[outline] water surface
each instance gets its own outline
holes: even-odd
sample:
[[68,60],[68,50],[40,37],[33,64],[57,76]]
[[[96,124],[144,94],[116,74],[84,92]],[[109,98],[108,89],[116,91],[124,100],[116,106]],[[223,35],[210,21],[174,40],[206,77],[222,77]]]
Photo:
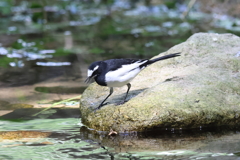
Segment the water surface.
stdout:
[[124,133],[109,137],[107,133],[99,132],[89,129],[82,124],[78,106],[79,97],[67,103],[61,103],[55,108],[50,109],[35,116],[33,115],[59,101],[80,95],[87,86],[83,82],[86,77],[87,66],[94,61],[111,58],[150,58],[162,52],[166,51],[171,47],[184,41],[193,34],[199,32],[209,32],[224,33],[229,32],[239,35],[240,20],[233,16],[225,14],[207,13],[201,8],[201,2],[196,3],[187,17],[183,18],[183,13],[187,8],[187,2],[161,3],[153,3],[153,1],[76,1],[59,1],[53,2],[45,1],[44,4],[37,1],[12,1],[4,0],[0,4],[1,11],[0,26],[0,118],[0,159],[109,159],[205,159],[210,160],[221,159],[240,159],[240,145],[239,128],[235,127],[231,128],[227,127],[206,129],[200,127],[195,130],[184,130],[168,129],[142,133]]

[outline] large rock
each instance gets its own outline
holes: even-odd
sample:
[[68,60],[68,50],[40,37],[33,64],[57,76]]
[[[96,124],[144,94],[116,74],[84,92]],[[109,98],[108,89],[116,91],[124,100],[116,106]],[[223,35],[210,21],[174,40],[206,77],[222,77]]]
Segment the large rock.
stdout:
[[144,70],[131,82],[132,87],[128,97],[128,102],[122,105],[114,105],[123,99],[126,91],[127,87],[116,89],[112,96],[108,99],[109,104],[94,112],[93,109],[97,107],[108,94],[110,90],[106,87],[102,87],[93,82],[84,92],[80,101],[80,109],[83,123],[91,128],[102,131],[108,131],[112,129],[119,132],[132,131],[142,131],[152,129],[156,127],[169,128],[196,128],[217,125],[230,125],[239,124],[240,118],[240,38],[231,34],[199,33],[193,35],[185,42],[173,47],[165,53],[159,55],[181,52],[182,56],[158,62],[148,67]]

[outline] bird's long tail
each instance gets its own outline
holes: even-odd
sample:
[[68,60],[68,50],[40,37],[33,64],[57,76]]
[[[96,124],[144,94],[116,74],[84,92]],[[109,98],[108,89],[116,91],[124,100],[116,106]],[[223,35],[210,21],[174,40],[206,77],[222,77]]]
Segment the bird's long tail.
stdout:
[[158,61],[167,59],[175,57],[180,56],[181,53],[179,52],[180,53],[176,53],[167,55],[154,59],[148,61],[148,65],[149,65]]

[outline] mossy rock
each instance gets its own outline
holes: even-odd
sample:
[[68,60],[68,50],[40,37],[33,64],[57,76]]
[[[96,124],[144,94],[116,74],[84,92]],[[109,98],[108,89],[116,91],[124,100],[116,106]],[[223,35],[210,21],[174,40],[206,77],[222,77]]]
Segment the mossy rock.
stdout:
[[32,140],[34,137],[36,141],[38,137],[39,138],[45,138],[51,135],[51,132],[47,132],[31,131],[0,131],[0,142],[4,140],[15,140],[28,139],[29,141],[30,137]]
[[0,110],[3,109],[5,109],[10,103],[9,102],[0,100]]
[[22,103],[10,104],[9,103],[3,106],[0,106],[0,110],[12,110],[26,108],[32,108],[35,106],[28,104],[20,104]]
[[82,122],[91,128],[102,131],[108,131],[111,129],[118,132],[151,130],[157,127],[166,128],[184,129],[225,125],[232,125],[239,124],[240,120],[240,58],[239,54],[240,50],[240,38],[232,34],[198,33],[192,36],[185,42],[173,47],[164,54],[182,52],[181,56],[174,58],[158,62],[148,67],[144,70],[131,82],[132,87],[128,97],[129,101],[122,105],[114,105],[118,102],[122,100],[125,94],[127,87],[123,87],[115,90],[114,94],[108,100],[109,104],[103,107],[95,112],[93,111],[109,93],[108,87],[102,87],[93,82],[84,92],[80,101],[80,109],[82,118]]

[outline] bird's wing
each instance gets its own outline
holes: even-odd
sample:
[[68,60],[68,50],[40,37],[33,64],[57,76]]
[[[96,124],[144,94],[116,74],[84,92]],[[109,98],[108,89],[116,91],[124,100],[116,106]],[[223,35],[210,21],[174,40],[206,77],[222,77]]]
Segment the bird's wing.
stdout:
[[103,61],[109,65],[107,65],[108,67],[108,71],[113,71],[117,70],[123,66],[126,66],[127,68],[128,64],[130,68],[132,67],[136,68],[143,64],[144,63],[148,61],[149,60],[143,59],[113,59],[109,60]]

